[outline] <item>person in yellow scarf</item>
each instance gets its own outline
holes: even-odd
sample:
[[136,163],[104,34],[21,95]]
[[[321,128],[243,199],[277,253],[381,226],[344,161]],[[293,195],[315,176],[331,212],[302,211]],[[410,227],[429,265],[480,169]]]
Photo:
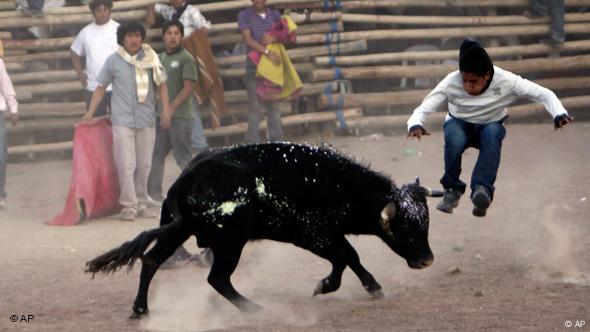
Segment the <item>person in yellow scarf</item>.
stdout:
[[106,60],[97,78],[98,85],[93,94],[88,110],[83,117],[83,121],[90,121],[105,92],[108,85],[112,83],[111,116],[113,139],[113,154],[118,174],[120,191],[119,202],[123,208],[119,216],[121,220],[132,221],[139,217],[156,217],[155,213],[146,208],[154,204],[147,192],[147,183],[155,141],[155,122],[156,90],[163,105],[160,121],[163,129],[170,126],[171,117],[165,71],[157,55],[149,45],[143,43],[147,31],[140,22],[134,21],[121,24],[117,30],[117,43],[122,46]]

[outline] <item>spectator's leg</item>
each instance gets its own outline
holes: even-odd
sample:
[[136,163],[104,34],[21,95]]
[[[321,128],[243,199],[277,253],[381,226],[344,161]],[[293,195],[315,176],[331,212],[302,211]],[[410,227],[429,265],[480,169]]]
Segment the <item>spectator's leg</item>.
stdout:
[[[530,0],[529,3],[529,10],[533,15],[538,16],[545,16],[548,12],[547,1],[545,0]],[[549,0],[552,1],[554,0]]]
[[171,148],[171,141],[170,137],[175,129],[172,127],[166,130],[163,130],[159,122],[159,118],[156,118],[156,133],[155,144],[152,158],[151,169],[148,178],[147,190],[150,197],[158,201],[161,201],[163,192],[162,187],[163,178],[165,166],[165,159]]
[[134,179],[135,183],[135,188],[138,202],[141,208],[145,207],[148,200],[147,185],[148,178],[151,167],[152,156],[154,151],[155,135],[155,127],[144,127],[146,128],[136,129],[135,144],[135,149],[136,153],[135,155],[137,166]]
[[462,156],[463,152],[467,149],[472,125],[458,119],[453,118],[444,123],[444,133],[445,143],[444,150],[445,172],[440,182],[445,189],[453,189],[460,193],[464,193],[466,186],[466,184],[460,180]]
[[550,0],[549,3],[549,13],[551,21],[551,39],[558,44],[564,42],[566,36],[564,28],[565,18],[565,0]]
[[265,106],[267,114],[267,120],[269,136],[269,141],[281,141],[284,139],[284,135],[282,127],[281,115],[279,110],[278,103],[274,102],[266,102]]
[[[192,129],[190,135],[190,141],[191,147],[198,151],[202,151],[208,148],[208,144],[205,136],[200,112],[196,111],[195,117]],[[186,134],[186,129],[185,132]]]
[[[182,169],[184,169],[192,159],[191,146],[191,132],[193,129],[193,121],[184,119],[177,119],[173,118],[170,133],[170,143],[177,165]],[[200,148],[199,151],[203,151]]]
[[131,209],[137,214],[137,199],[134,182],[134,175],[136,167],[135,150],[135,129],[113,125],[113,150],[114,160],[118,175],[120,191],[119,203],[125,208]]
[[248,97],[248,126],[247,131],[245,137],[245,141],[249,143],[258,142],[260,141],[259,133],[260,113],[260,104],[257,97],[256,90],[257,82],[255,76],[255,68],[246,67],[246,71],[245,80],[247,93]]

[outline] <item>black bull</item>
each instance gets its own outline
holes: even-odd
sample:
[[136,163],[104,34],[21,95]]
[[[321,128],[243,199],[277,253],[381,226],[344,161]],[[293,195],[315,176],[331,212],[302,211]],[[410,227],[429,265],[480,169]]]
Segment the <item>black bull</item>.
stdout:
[[[432,264],[434,258],[428,243],[429,214],[425,195],[433,195],[431,190],[420,186],[418,182],[397,188],[390,179],[337,153],[331,148],[281,143],[253,144],[205,152],[195,158],[172,185],[162,206],[160,227],[140,234],[135,238],[87,263],[87,273],[112,272],[124,265],[131,267],[138,257],[142,262],[139,290],[133,305],[134,316],[138,317],[148,312],[147,297],[149,283],[160,265],[192,235],[196,235],[198,246],[211,248],[215,257],[207,280],[218,292],[241,310],[254,310],[259,308],[235,290],[229,279],[237,265],[244,245],[250,240],[267,239],[290,243],[310,251],[332,263],[332,272],[319,283],[313,294],[334,292],[339,288],[343,271],[347,265],[352,269],[368,292],[377,297],[382,296],[381,287],[370,273],[361,265],[358,254],[347,240],[344,234],[370,234],[378,236],[395,252],[405,259],[411,268],[423,268]],[[154,240],[155,246],[144,254],[147,248]]]

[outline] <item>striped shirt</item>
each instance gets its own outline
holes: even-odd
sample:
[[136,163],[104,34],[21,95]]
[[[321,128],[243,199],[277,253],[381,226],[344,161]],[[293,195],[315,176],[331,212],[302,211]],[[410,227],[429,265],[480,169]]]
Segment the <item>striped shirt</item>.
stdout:
[[[194,31],[203,28],[211,29],[211,24],[202,14],[199,9],[191,5],[188,5],[185,10],[180,17],[179,20],[184,26],[184,36],[187,37]],[[161,14],[163,18],[167,20],[171,20],[175,12],[175,8],[171,6],[162,4],[155,4],[155,12]]]
[[280,14],[277,10],[266,8],[266,12],[265,17],[263,17],[255,11],[253,7],[249,7],[239,12],[238,19],[238,27],[240,31],[250,30],[252,38],[259,43],[260,43],[265,33],[270,30],[270,29],[274,23],[280,20]]

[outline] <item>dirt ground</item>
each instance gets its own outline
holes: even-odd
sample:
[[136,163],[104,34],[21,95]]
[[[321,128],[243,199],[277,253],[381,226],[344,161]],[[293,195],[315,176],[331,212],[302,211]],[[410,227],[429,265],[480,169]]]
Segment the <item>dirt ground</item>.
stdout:
[[[508,125],[494,203],[484,219],[471,216],[471,202],[465,196],[453,215],[446,215],[434,209],[437,199],[429,199],[431,217],[430,241],[435,257],[433,267],[418,271],[409,269],[404,261],[375,237],[351,235],[350,240],[357,249],[362,261],[384,288],[385,298],[374,301],[364,290],[352,272],[346,269],[341,290],[329,295],[312,297],[316,283],[331,270],[326,261],[291,245],[262,241],[248,244],[232,280],[237,289],[266,309],[258,315],[242,315],[206,283],[207,270],[191,264],[173,270],[159,271],[150,290],[150,316],[140,321],[128,319],[138,283],[139,265],[127,274],[124,270],[110,276],[98,276],[93,280],[83,270],[86,261],[158,224],[156,220],[141,219],[131,223],[108,218],[88,221],[73,227],[53,227],[42,224],[62,210],[69,182],[71,161],[61,161],[8,165],[9,208],[0,214],[0,331],[193,331],[212,330],[235,331],[296,331],[499,330],[553,331],[563,329],[590,330],[590,141],[590,123],[577,122],[562,131],[554,132],[550,121],[541,125]],[[442,132],[435,132],[420,142],[378,135],[324,139],[340,150],[370,163],[372,168],[392,176],[399,185],[419,175],[423,183],[437,188],[442,171]],[[468,182],[477,151],[469,149],[463,162],[464,180]],[[169,158],[165,182],[170,183],[179,171]],[[198,252],[193,239],[185,245],[193,252]],[[318,143],[322,138],[306,138],[311,143]],[[11,315],[17,315],[18,322],[11,322]]]

